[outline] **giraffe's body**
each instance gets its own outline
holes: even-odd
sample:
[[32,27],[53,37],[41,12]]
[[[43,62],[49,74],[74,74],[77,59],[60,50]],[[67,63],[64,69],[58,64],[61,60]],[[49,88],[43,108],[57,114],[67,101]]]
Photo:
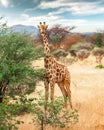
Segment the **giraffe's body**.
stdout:
[[70,83],[70,74],[67,68],[63,65],[57,62],[55,58],[50,54],[50,51],[48,41],[46,34],[46,31],[47,27],[45,23],[42,24],[41,22],[39,26],[38,26],[40,30],[42,38],[43,38],[44,45],[44,49],[46,53],[46,55],[44,59],[44,66],[46,71],[45,72],[45,79],[44,83],[45,87],[45,93],[46,101],[48,100],[49,88],[49,84],[50,86],[50,97],[51,101],[54,101],[54,88],[56,83],[57,83],[61,90],[64,97],[65,103],[66,106],[67,104],[67,97],[69,98],[71,109],[72,107],[71,98]]

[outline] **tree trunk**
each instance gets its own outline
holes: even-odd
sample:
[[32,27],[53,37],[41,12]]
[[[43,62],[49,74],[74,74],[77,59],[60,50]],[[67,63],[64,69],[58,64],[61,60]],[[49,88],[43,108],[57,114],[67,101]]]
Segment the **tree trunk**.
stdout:
[[9,80],[7,80],[7,81],[3,83],[4,82],[0,82],[0,103],[4,102],[3,101],[3,100],[7,86],[9,84]]
[[0,94],[0,103],[4,102],[3,101],[3,97],[1,93]]
[[44,130],[44,117],[42,115],[41,120],[41,126],[40,130]]
[[3,92],[2,89],[3,91],[3,86],[1,82],[0,85],[0,103],[2,103],[3,99]]

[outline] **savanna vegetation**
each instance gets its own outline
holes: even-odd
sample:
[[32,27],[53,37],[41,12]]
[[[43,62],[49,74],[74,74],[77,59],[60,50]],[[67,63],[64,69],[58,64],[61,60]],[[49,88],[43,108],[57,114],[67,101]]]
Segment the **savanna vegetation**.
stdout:
[[[44,67],[41,68],[36,65],[36,62],[41,59],[44,55],[42,40],[40,34],[35,39],[31,36],[25,32],[21,34],[12,32],[7,33],[8,28],[6,23],[2,22],[2,16],[0,19],[0,130],[17,130],[15,129],[24,130],[20,126],[26,123],[18,118],[27,114],[31,114],[31,122],[28,123],[36,126],[33,128],[38,130],[57,129],[68,129],[68,130],[77,128],[76,126],[78,122],[82,119],[79,114],[84,114],[84,112],[80,111],[80,104],[78,99],[73,110],[68,109],[68,110],[65,109],[63,99],[60,97],[55,96],[55,101],[53,104],[49,102],[47,106],[47,111],[44,110],[46,104],[44,98],[44,93],[37,90],[38,83],[44,80]],[[96,62],[96,68],[100,68],[100,69],[104,68],[103,62],[102,62],[104,55],[104,34],[102,31],[94,33],[90,35],[86,34],[72,33],[70,32],[76,27],[63,27],[60,25],[55,25],[47,31],[47,35],[49,39],[50,47],[53,54],[57,59],[65,63],[65,59],[66,59],[68,63],[72,64],[79,60],[83,61],[91,55],[95,56]],[[66,58],[69,54],[70,56],[69,60]],[[75,77],[76,81],[78,79],[77,74]],[[75,94],[80,97],[79,93]],[[75,87],[78,85],[73,83]],[[87,106],[88,110],[90,108]],[[83,126],[82,129],[83,130]]]
[[[56,98],[54,104],[50,103],[47,106],[47,111],[45,111],[45,104],[44,95],[43,97],[41,93],[35,91],[36,83],[44,79],[44,70],[43,68],[39,68],[32,66],[32,62],[33,62],[44,56],[44,52],[41,46],[37,46],[37,45],[33,43],[33,40],[31,36],[25,32],[21,34],[12,32],[12,31],[8,33],[7,30],[8,30],[7,25],[6,23],[2,23],[2,18],[1,16],[0,27],[0,130],[14,130],[18,129],[18,125],[24,123],[24,122],[17,119],[18,116],[23,114],[30,113],[34,114],[33,120],[32,124],[38,124],[40,130],[44,130],[46,125],[49,125],[53,127],[59,127],[63,128],[70,124],[71,126],[75,123],[78,122],[78,114],[77,110],[69,111],[63,109],[64,107],[63,99]],[[35,98],[28,98],[30,94],[35,92],[34,97]]]

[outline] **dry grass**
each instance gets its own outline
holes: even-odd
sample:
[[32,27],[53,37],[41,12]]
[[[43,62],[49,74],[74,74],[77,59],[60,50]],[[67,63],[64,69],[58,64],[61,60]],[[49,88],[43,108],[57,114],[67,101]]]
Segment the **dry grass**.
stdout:
[[[89,59],[86,60],[80,63],[79,62],[75,62],[75,63],[68,66],[69,70],[71,74],[71,80],[72,80],[71,84],[72,98],[73,106],[79,110],[79,122],[72,128],[66,128],[63,130],[104,130],[104,69],[98,70],[100,69],[95,69],[96,64],[95,61],[94,57],[90,56]],[[33,116],[34,115],[25,115],[17,118],[24,120],[25,123],[20,126],[19,125],[19,130],[38,130],[38,127],[33,125],[34,124],[28,124],[28,122],[30,122]],[[61,93],[58,87],[56,85],[55,91],[55,95],[61,96]],[[41,66],[43,66],[43,60],[38,62],[37,62],[33,64]],[[46,130],[62,130],[58,128],[56,128],[52,129],[52,128],[48,126]],[[36,88],[44,90],[44,87],[42,82],[41,85]],[[104,61],[103,62],[104,64]]]

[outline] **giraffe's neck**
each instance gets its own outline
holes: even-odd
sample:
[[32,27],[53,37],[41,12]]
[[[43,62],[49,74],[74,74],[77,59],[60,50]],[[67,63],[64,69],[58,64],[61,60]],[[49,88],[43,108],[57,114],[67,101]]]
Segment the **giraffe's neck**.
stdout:
[[46,54],[50,54],[50,50],[48,41],[47,37],[45,33],[44,33],[42,34],[41,34],[43,39],[44,47],[44,51]]

